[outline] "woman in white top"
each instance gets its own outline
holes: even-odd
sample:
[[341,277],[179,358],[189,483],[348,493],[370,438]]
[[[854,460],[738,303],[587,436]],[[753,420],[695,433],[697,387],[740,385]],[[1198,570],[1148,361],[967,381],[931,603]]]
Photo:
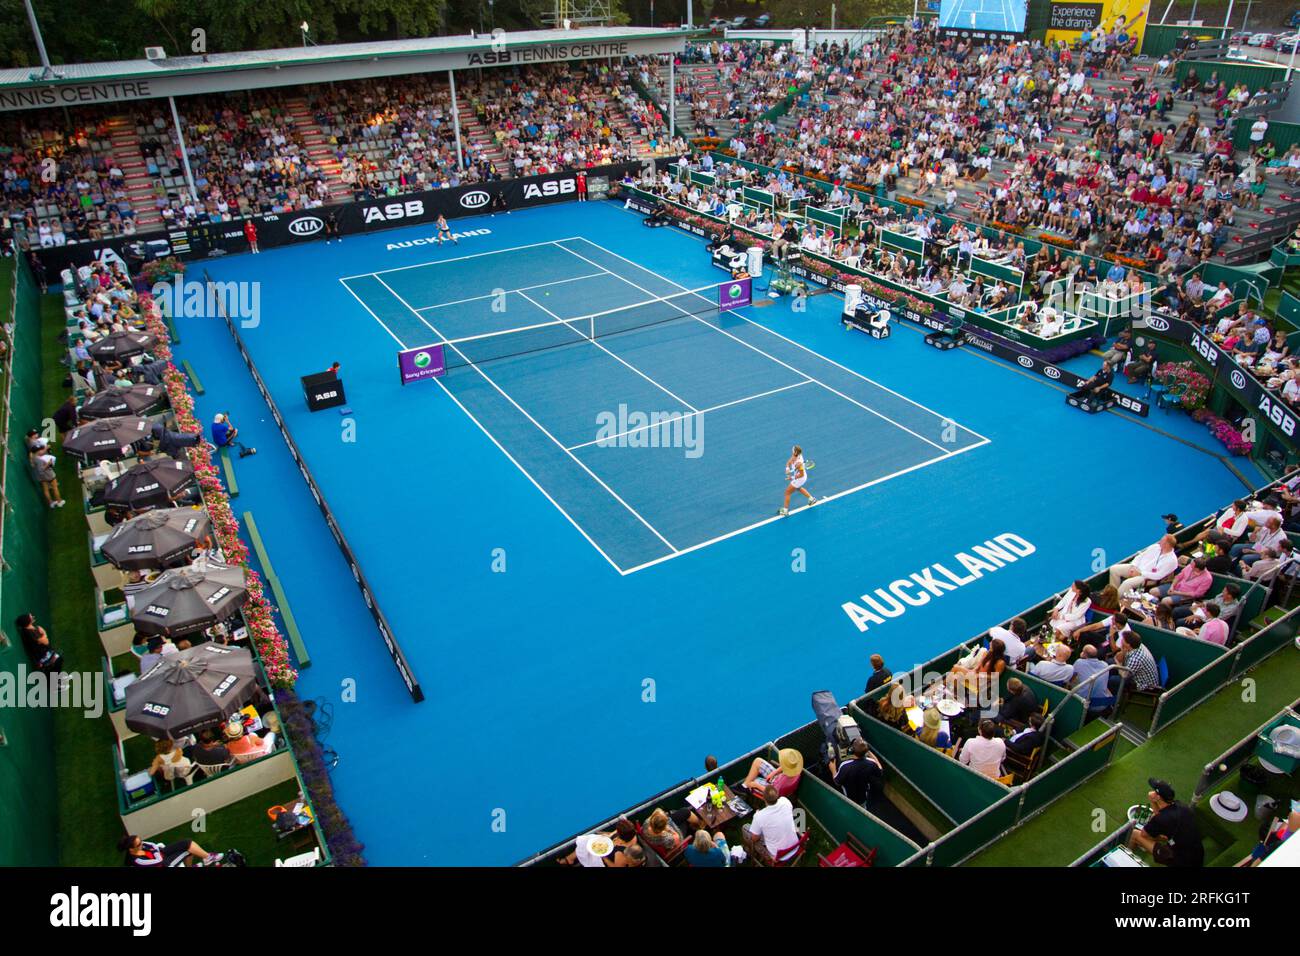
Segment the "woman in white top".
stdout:
[[801,447],[797,445],[792,448],[792,453],[785,466],[785,472],[787,480],[787,486],[784,493],[783,505],[779,510],[778,514],[782,516],[788,515],[788,508],[792,494],[797,491],[807,498],[806,506],[812,506],[817,500],[804,486],[807,479],[807,468]]
[[1091,605],[1089,585],[1077,579],[1057,603],[1051,614],[1049,623],[1059,639],[1064,640],[1069,638],[1076,629],[1085,623],[1087,613]]

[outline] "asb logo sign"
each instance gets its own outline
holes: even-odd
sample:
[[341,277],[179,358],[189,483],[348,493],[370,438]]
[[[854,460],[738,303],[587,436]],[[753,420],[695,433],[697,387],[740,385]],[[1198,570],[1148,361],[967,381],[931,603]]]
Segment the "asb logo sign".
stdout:
[[1261,393],[1258,405],[1259,410],[1288,437],[1294,437],[1296,429],[1296,421],[1280,403],[1275,401],[1266,393]]
[[459,198],[460,205],[464,208],[472,210],[482,208],[488,204],[490,200],[489,194],[481,190],[475,190],[466,193]]
[[535,183],[525,184],[524,199],[552,197],[576,193],[576,179],[568,178],[569,179],[558,180],[541,183]]
[[416,199],[407,201],[403,203],[392,203],[381,206],[365,208],[363,218],[365,224],[376,222],[389,222],[409,218],[414,218],[424,215],[424,201]]
[[309,237],[321,231],[325,225],[322,220],[314,216],[305,216],[294,220],[288,225],[288,230],[292,235],[300,237]]

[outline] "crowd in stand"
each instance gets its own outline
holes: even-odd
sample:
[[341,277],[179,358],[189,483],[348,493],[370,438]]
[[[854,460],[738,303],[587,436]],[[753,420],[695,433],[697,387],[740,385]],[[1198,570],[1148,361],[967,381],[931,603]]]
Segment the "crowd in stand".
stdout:
[[[893,199],[902,184],[916,198],[948,196],[959,181],[981,187],[967,216],[1017,229],[1038,228],[1091,253],[1117,252],[1156,267],[1164,263],[1181,270],[1206,260],[1222,248],[1238,205],[1257,209],[1271,178],[1291,179],[1300,165],[1300,150],[1279,159],[1259,131],[1258,146],[1240,157],[1233,152],[1230,124],[1239,111],[1264,94],[1224,86],[1215,75],[1203,83],[1192,72],[1178,92],[1157,77],[1173,63],[1163,59],[1150,74],[1125,74],[1133,41],[1120,33],[1094,37],[1084,51],[1027,42],[994,42],[979,46],[926,29],[889,33],[855,51],[822,45],[804,57],[814,67],[814,85],[797,104],[795,128],[786,131],[772,121],[753,123],[729,143],[743,159],[877,188]],[[1195,101],[1196,108],[1178,123],[1166,118],[1180,98]]]
[[122,169],[112,161],[105,115],[78,109],[69,113],[66,124],[62,114],[27,112],[9,113],[0,124],[0,241],[6,242],[21,230],[32,245],[56,246],[134,231],[134,215],[127,197]]

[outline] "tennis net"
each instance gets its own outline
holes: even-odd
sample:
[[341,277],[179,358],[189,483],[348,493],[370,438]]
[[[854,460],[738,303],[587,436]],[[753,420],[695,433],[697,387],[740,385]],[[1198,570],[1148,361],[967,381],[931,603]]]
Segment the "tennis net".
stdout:
[[610,336],[680,321],[718,316],[721,310],[718,301],[718,286],[716,284],[571,318],[559,318],[526,326],[448,340],[442,343],[446,369],[457,368],[589,342]]

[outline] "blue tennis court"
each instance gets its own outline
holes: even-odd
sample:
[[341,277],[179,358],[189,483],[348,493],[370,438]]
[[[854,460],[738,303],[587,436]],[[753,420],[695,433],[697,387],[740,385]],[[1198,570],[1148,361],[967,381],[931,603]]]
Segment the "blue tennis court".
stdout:
[[[939,353],[905,324],[881,341],[841,328],[839,295],[812,296],[801,314],[785,299],[723,315],[709,292],[722,277],[697,239],[674,229],[651,230],[616,204],[591,201],[458,220],[459,245],[434,246],[426,225],[207,261],[213,280],[260,283],[261,317],[239,331],[424,690],[424,703],[412,703],[337,546],[222,321],[180,318],[179,357],[191,362],[207,391],[196,400],[202,420],[227,411],[259,455],[238,461],[237,514],[252,512],[313,658],[297,689],[333,707],[334,788],[373,864],[509,864],[698,772],[707,753],[726,761],[811,720],[810,691],[827,687],[842,701],[860,695],[873,652],[901,671],[1022,610],[1103,560],[1147,546],[1163,527],[1159,514],[1204,515],[1245,487],[1206,447],[1205,428],[1159,412],[1148,421],[1076,412],[1050,382],[968,349]],[[860,623],[845,609],[905,581],[962,568],[958,555],[1011,533],[1034,551],[966,583]],[[397,349],[456,340],[473,365],[450,356],[445,377],[400,385]],[[815,462],[808,487],[830,501],[777,520],[789,447],[798,441]],[[307,411],[298,378],[340,360],[350,413]],[[632,413],[666,413],[647,428]]]
[[986,438],[755,323],[740,310],[719,310],[716,288],[687,289],[583,238],[568,238],[343,278],[341,283],[402,348],[445,342],[450,374],[438,384],[616,569],[629,573],[775,521],[784,461],[797,442],[815,464],[815,493],[828,508],[834,500],[980,446]]
[[1025,30],[1026,8],[1025,0],[945,0],[940,9],[939,26],[948,29],[1019,33]]

